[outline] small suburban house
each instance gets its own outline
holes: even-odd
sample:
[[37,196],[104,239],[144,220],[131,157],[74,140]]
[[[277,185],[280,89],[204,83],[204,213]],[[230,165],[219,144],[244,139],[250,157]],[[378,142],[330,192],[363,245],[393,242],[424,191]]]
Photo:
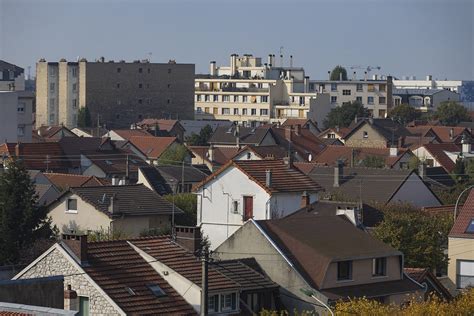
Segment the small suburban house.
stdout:
[[402,253],[374,238],[369,234],[357,228],[344,216],[291,217],[275,220],[249,220],[225,241],[214,250],[213,255],[217,259],[226,260],[253,257],[267,275],[280,286],[281,299],[287,310],[314,311],[321,315],[329,315],[322,303],[331,305],[339,300],[347,300],[354,297],[365,297],[378,300],[384,303],[402,304],[423,295],[423,287],[405,276],[403,270],[403,257]]
[[344,137],[344,142],[346,146],[353,147],[373,147],[377,148],[396,147],[403,147],[403,138],[412,134],[402,125],[397,122],[390,119],[371,119],[373,118],[366,119],[356,118],[349,128],[351,129]]
[[450,289],[451,293],[455,293],[465,288],[474,286],[474,190],[471,190],[468,197],[463,206],[457,208],[458,215],[449,234],[448,243],[448,255],[449,259],[448,270],[448,275],[451,287]]
[[165,200],[158,194],[142,184],[135,185],[122,185],[100,186],[78,187],[70,188],[49,205],[49,214],[54,225],[64,232],[71,231],[100,231],[130,237],[136,237],[143,233],[156,230],[161,231],[169,229],[173,212],[177,215],[183,211]]
[[246,161],[230,161],[195,187],[194,191],[197,195],[197,223],[202,229],[204,236],[208,236],[212,250],[223,242],[248,220],[253,219],[259,220],[279,218],[289,214],[300,208],[302,204],[307,205],[318,200],[318,192],[322,189],[318,184],[292,166],[291,162],[279,160],[250,160]]
[[[187,228],[177,228],[175,241],[167,236],[111,241],[87,242],[87,235],[80,236],[63,234],[62,240],[54,245],[15,276],[13,280],[27,280],[55,276],[64,276],[64,309],[78,311],[80,315],[197,315],[201,307],[201,283],[202,277],[201,260],[194,256],[196,241],[194,232]],[[253,259],[215,261],[208,264],[208,315],[249,315],[256,314],[263,309],[273,310],[282,308],[278,296],[278,285],[262,274],[258,265]]]
[[150,164],[156,164],[161,155],[167,150],[172,148],[178,145],[177,138],[175,137],[166,137],[144,136],[132,136],[128,141],[133,145],[130,149],[132,150],[136,148],[138,150],[137,154],[141,157],[145,157],[146,161]]

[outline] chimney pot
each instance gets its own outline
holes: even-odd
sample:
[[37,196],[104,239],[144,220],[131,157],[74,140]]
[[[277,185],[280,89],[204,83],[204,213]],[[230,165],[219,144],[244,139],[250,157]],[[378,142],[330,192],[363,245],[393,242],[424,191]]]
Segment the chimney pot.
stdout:
[[271,188],[272,184],[272,174],[271,170],[267,169],[266,172],[266,186],[269,188]]
[[176,243],[192,253],[194,253],[201,248],[201,238],[200,227],[184,226],[175,226],[173,234]]
[[87,250],[88,246],[87,241],[87,235],[83,235],[67,234],[63,233],[62,236],[62,240],[64,244],[68,247],[77,258],[81,264],[87,262]]
[[306,192],[308,191],[304,191],[302,194],[301,199],[301,203],[300,207],[302,208],[307,207],[310,205],[310,197],[308,193]]
[[343,164],[340,160],[336,160],[336,165],[334,169],[334,187],[338,187],[340,186],[343,175]]
[[418,167],[418,171],[419,175],[423,181],[426,177],[426,167],[427,167],[425,162],[423,161],[421,161]]

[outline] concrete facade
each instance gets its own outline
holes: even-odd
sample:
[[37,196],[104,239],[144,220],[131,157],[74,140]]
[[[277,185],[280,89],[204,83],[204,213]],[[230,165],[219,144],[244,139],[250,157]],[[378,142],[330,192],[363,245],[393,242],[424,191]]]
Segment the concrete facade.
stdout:
[[233,53],[230,58],[230,67],[224,66],[217,67],[215,62],[210,62],[210,75],[197,75],[195,81],[195,113],[197,119],[223,119],[247,126],[257,126],[264,123],[273,122],[282,122],[289,118],[309,118],[321,124],[325,117],[324,113],[329,112],[329,95],[308,91],[309,77],[305,76],[304,69],[295,67],[279,67],[275,65],[274,55],[269,55],[268,62],[263,65],[261,58],[250,55],[239,56]]
[[24,69],[13,64],[0,60],[0,91],[21,91],[25,90],[25,82]]
[[15,142],[19,141],[24,142],[31,142],[32,138],[32,117],[33,97],[32,93],[24,91],[0,91],[0,138],[1,142]]
[[131,124],[148,117],[178,118],[189,119],[194,119],[193,102],[194,64],[178,64],[173,61],[166,63],[151,63],[147,60],[130,62],[122,61],[118,62],[101,60],[94,62],[88,62],[84,58],[78,62],[68,62],[64,60],[57,62],[47,62],[41,59],[37,64],[37,126],[63,124],[69,128],[77,127],[77,116],[79,108],[88,107],[94,126],[99,122],[101,126],[105,125],[110,128],[127,127]]

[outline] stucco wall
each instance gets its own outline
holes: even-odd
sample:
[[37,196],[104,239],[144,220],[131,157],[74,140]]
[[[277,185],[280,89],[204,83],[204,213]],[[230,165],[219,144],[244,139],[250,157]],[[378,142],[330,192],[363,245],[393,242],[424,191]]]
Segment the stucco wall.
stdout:
[[24,273],[17,279],[24,279],[62,275],[64,276],[64,288],[66,289],[67,285],[71,285],[71,288],[77,292],[78,296],[83,296],[89,298],[90,315],[120,315],[116,308],[105,299],[102,293],[99,292],[82,273],[79,269],[74,266],[58,249],[55,249],[47,255]]
[[[351,147],[360,147],[381,148],[387,148],[387,140],[383,137],[374,129],[367,123],[366,123],[356,131],[345,141],[345,145]],[[367,138],[364,138],[364,132],[367,132]]]
[[419,207],[426,206],[437,206],[441,205],[439,201],[435,196],[415,173],[412,173],[409,178],[405,181],[401,187],[389,202],[395,202],[400,201],[407,202]]
[[138,237],[142,233],[149,231],[151,229],[163,229],[171,226],[170,217],[169,215],[158,215],[154,216],[138,216],[128,217],[112,220],[111,227],[114,232],[119,232],[123,234],[128,237]]
[[449,289],[452,293],[456,293],[456,280],[458,260],[470,260],[474,261],[474,239],[466,238],[454,238],[450,237],[448,241],[448,255],[449,259],[448,270],[449,285]]

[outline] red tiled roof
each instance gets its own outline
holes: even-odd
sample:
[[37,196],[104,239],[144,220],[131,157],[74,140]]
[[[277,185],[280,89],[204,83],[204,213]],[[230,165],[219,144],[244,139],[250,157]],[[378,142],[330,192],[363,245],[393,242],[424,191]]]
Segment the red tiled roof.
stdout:
[[0,311],[0,316],[33,316],[33,314],[30,314],[22,312],[5,311]]
[[[139,315],[193,315],[197,313],[194,310],[149,264],[125,241],[111,241],[107,242],[102,242],[88,243],[88,260],[89,266],[83,268],[86,272],[107,294],[116,304],[128,314]],[[147,286],[147,284],[157,284],[167,295],[163,297],[156,297]]]
[[343,138],[352,130],[349,128],[340,128],[338,129],[334,128],[330,128],[321,132],[318,136],[320,137],[325,135],[329,133],[333,133],[338,135],[338,136]]
[[[454,204],[449,204],[451,205],[431,206],[426,206],[422,208],[422,211],[427,213],[428,215],[437,216],[435,215],[446,214],[454,214],[454,210],[455,206]],[[461,209],[462,205],[461,203],[459,206],[458,204],[458,210]]]
[[50,138],[54,137],[57,133],[62,132],[68,135],[64,135],[62,136],[74,137],[78,137],[73,132],[66,127],[64,126],[58,125],[60,126],[41,126],[36,132],[39,137],[46,138]]
[[423,282],[423,279],[428,271],[430,271],[426,268],[404,268],[404,272],[410,276],[413,279],[419,283]]
[[425,144],[424,147],[433,157],[448,173],[452,172],[455,166],[455,162],[452,161],[444,151],[451,152],[458,152],[462,149],[459,145],[450,143],[435,144],[429,143],[431,144]]
[[287,126],[294,126],[298,125],[303,126],[307,123],[312,121],[309,119],[304,119],[288,118],[280,125],[284,127]]
[[151,159],[155,159],[159,158],[168,147],[176,141],[176,137],[165,137],[143,136],[133,136],[128,140],[146,156]]
[[380,157],[384,159],[386,167],[392,167],[398,162],[401,157],[409,151],[408,149],[398,149],[397,156],[390,156],[390,148],[361,148],[341,146],[330,145],[325,148],[313,161],[315,163],[330,166],[334,166],[337,159],[344,160],[346,165],[350,165],[352,157],[354,157],[354,165],[358,165],[364,158],[371,156],[375,156]]
[[136,125],[141,126],[153,127],[157,124],[158,124],[158,128],[161,130],[171,131],[175,125],[180,121],[176,120],[168,120],[162,119],[146,118],[148,119],[144,119]]
[[[313,192],[322,190],[321,186],[312,180],[312,179],[295,168],[290,168],[281,160],[251,160],[233,161],[231,160],[217,171],[210,175],[203,181],[195,186],[195,190],[203,186],[208,182],[213,180],[218,175],[228,168],[232,166],[236,167],[245,174],[253,181],[257,183],[269,193],[300,192],[306,191]],[[270,170],[272,173],[271,187],[266,187],[266,170]]]
[[309,129],[301,129],[299,133],[293,130],[291,134],[291,144],[288,144],[290,141],[287,136],[285,128],[272,128],[272,132],[276,135],[277,140],[280,146],[286,148],[290,147],[292,151],[296,151],[302,158],[308,160],[310,153],[314,157],[320,153],[326,146],[323,142],[318,139]]
[[152,135],[145,130],[141,129],[128,129],[130,130],[124,129],[113,129],[115,130],[111,130],[114,132],[124,139],[129,140],[130,140],[131,137],[136,136],[150,136]]
[[287,151],[285,150],[281,147],[277,145],[261,146],[247,145],[235,154],[232,158],[233,159],[241,153],[247,150],[249,150],[262,159],[281,159],[287,156]]
[[[423,126],[409,127],[407,128],[411,133],[416,134],[420,134],[424,137],[435,136],[440,142],[445,143],[451,143],[455,142],[457,138],[464,133],[469,131],[465,127],[451,126],[441,126],[425,125]],[[451,135],[451,130],[452,132],[452,138]]]
[[58,188],[62,190],[72,187],[93,186],[106,185],[110,181],[103,179],[99,179],[94,176],[86,176],[74,174],[54,173],[44,173],[45,176]]
[[470,223],[474,218],[474,190],[471,189],[467,198],[462,208],[458,207],[458,215],[450,232],[449,237],[469,238],[474,239],[474,233],[466,233],[466,230]]
[[213,156],[212,162],[209,158],[209,146],[188,146],[189,150],[198,155],[207,161],[219,165],[224,165],[234,157],[239,151],[239,147],[213,147]]

